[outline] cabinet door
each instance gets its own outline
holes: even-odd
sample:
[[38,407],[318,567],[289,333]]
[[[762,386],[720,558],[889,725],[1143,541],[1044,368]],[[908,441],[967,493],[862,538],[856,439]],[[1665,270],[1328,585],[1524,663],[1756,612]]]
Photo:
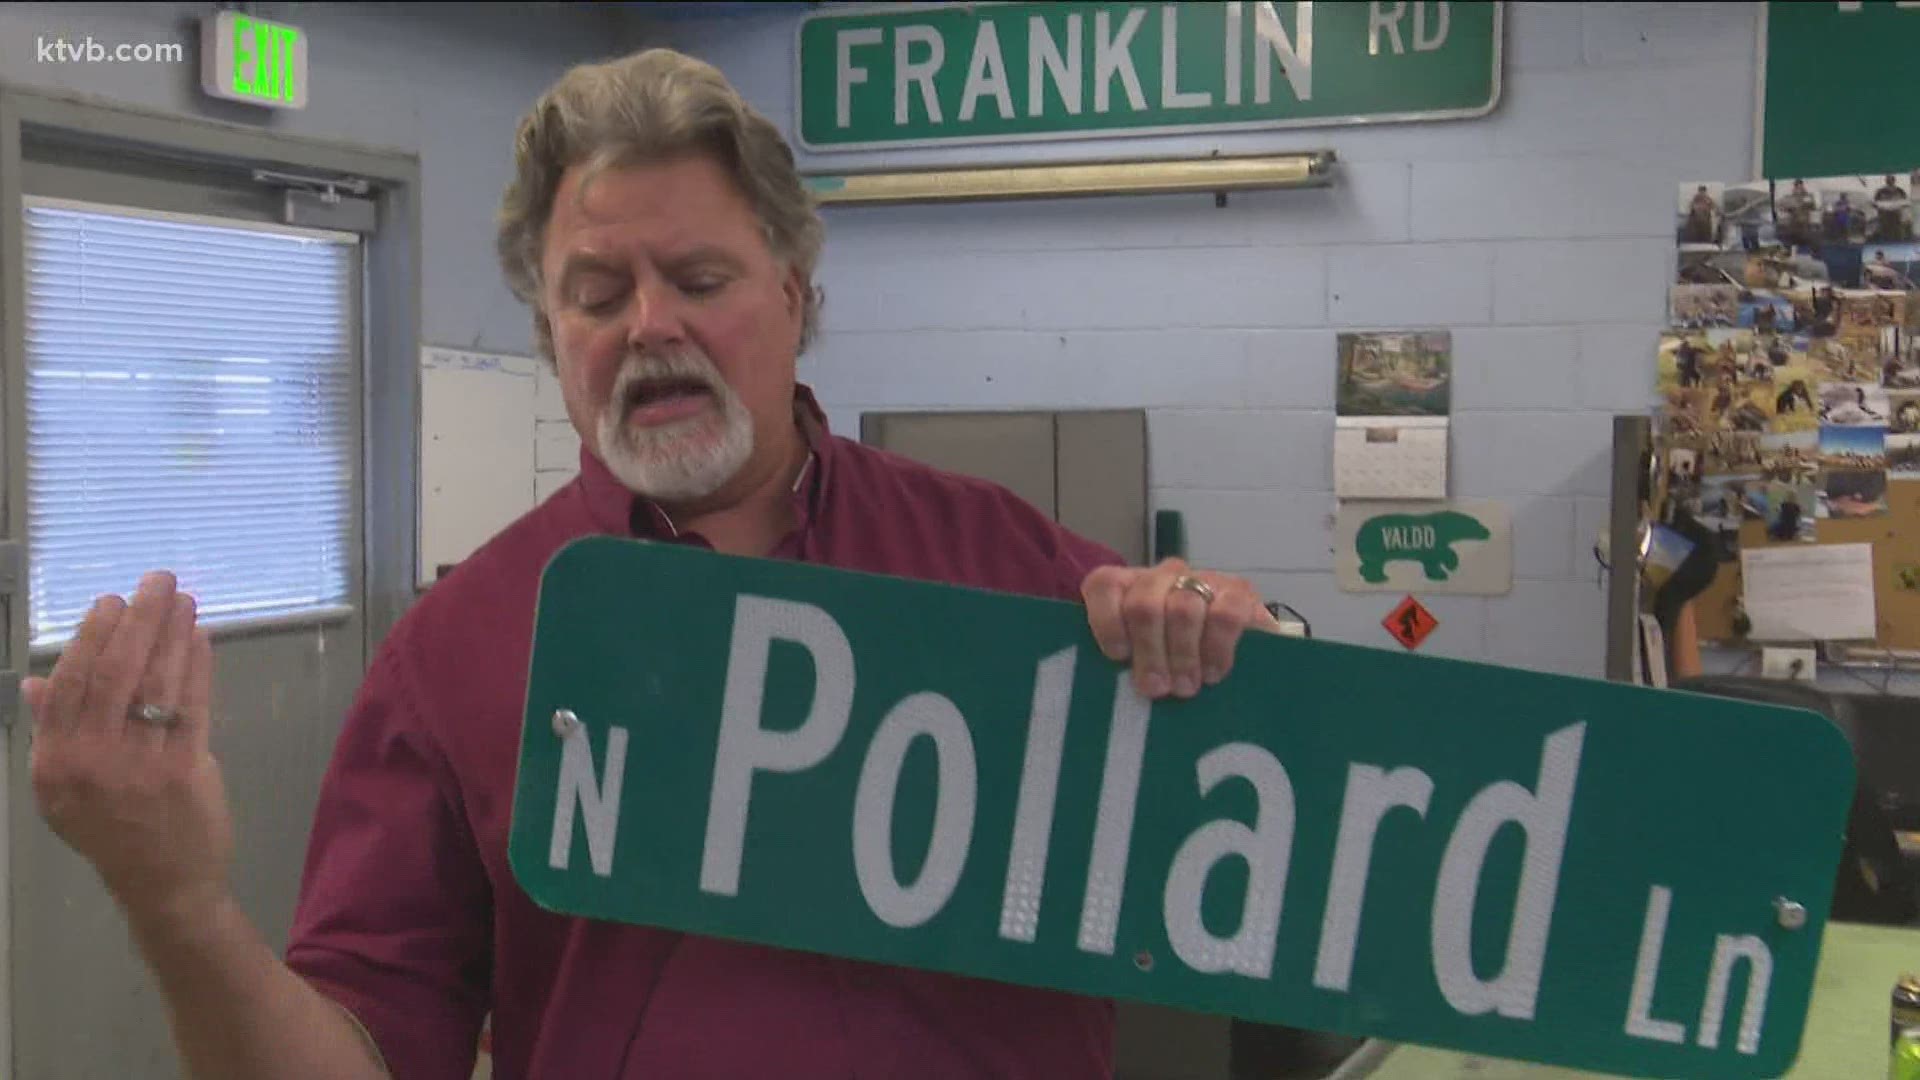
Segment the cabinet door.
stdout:
[[1074,532],[1112,548],[1131,564],[1143,564],[1147,557],[1147,456],[1145,412],[1138,410],[1096,411],[1057,411],[866,413],[861,420],[861,440],[939,468],[1001,484]]
[[955,413],[867,413],[862,416],[862,441],[941,469],[999,483],[1052,518],[1056,516],[1054,415],[1050,412]]

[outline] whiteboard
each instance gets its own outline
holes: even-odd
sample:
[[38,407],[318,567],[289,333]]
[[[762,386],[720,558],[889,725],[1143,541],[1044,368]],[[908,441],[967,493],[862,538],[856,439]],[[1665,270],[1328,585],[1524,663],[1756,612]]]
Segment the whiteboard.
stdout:
[[417,579],[422,586],[432,583],[440,567],[455,564],[535,505],[536,437],[536,377],[540,363],[532,357],[484,353],[428,345],[421,349],[421,395],[419,461],[419,533]]

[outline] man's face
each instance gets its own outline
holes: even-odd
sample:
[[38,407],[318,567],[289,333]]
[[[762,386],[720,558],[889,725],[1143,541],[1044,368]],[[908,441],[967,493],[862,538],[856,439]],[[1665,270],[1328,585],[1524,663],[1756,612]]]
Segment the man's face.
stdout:
[[582,199],[580,166],[567,170],[556,195],[542,254],[543,294],[564,401],[574,428],[620,480],[637,493],[663,502],[726,505],[780,464],[792,425],[792,399],[805,287],[799,275],[771,252],[759,220],[722,167],[703,155],[604,171],[588,183]]

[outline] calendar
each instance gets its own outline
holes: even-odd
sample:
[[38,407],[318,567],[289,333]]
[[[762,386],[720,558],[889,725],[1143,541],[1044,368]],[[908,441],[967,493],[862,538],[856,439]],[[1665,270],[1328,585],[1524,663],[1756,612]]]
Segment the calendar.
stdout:
[[1335,493],[1339,499],[1444,499],[1447,494],[1449,423],[1446,417],[1337,417],[1334,453]]

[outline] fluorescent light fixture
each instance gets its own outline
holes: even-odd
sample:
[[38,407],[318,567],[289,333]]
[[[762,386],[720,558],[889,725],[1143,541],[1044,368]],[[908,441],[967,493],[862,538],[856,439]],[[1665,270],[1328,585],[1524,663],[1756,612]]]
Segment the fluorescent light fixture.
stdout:
[[821,204],[883,204],[1047,198],[1131,194],[1209,193],[1282,188],[1324,187],[1332,183],[1336,157],[1331,150],[1285,154],[1176,160],[1149,160],[998,166],[989,167],[808,175],[803,179]]

